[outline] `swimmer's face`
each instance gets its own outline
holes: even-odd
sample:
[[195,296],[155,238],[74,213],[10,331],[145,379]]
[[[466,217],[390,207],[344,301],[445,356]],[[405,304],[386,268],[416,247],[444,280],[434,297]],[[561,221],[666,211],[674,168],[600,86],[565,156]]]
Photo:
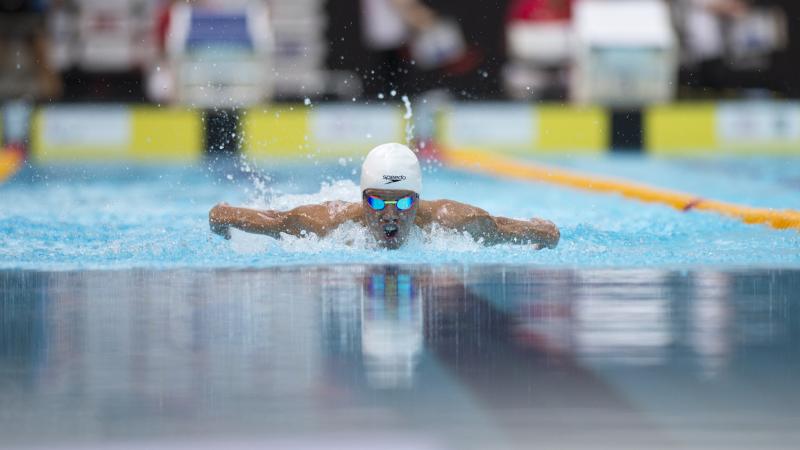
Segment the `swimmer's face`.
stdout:
[[[419,200],[418,194],[412,191],[404,190],[392,190],[368,189],[363,192],[362,203],[366,225],[379,243],[389,249],[397,249],[405,242],[415,221]],[[394,202],[405,197],[412,197],[413,201],[412,205],[409,209],[401,210],[396,203],[387,203],[382,210],[375,210],[368,200],[369,196],[373,196],[388,202]]]

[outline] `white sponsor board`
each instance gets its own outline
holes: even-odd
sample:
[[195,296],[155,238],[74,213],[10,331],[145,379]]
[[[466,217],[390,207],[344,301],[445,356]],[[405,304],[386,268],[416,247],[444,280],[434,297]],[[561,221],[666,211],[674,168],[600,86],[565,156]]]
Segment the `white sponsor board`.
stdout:
[[717,134],[721,145],[736,146],[758,144],[767,144],[800,145],[800,103],[755,102],[753,103],[721,103],[717,109]]
[[43,144],[49,149],[82,147],[89,148],[104,148],[110,151],[122,151],[130,145],[131,139],[131,116],[128,108],[121,106],[57,106],[43,109],[41,119]]
[[481,146],[529,149],[534,145],[538,138],[538,115],[533,107],[528,104],[491,104],[482,103],[480,104],[464,104],[456,105],[449,111],[446,121],[445,138],[449,145],[460,147],[470,147]]
[[403,128],[402,112],[398,107],[384,106],[321,105],[310,112],[310,129],[316,143],[324,147],[330,146],[334,147],[352,145],[369,145],[403,140],[402,132]]

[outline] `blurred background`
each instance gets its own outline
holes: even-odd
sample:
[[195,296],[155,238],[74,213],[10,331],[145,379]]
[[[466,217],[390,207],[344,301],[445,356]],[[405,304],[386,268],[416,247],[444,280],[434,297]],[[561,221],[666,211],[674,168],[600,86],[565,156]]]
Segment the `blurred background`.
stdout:
[[[311,149],[338,156],[327,147],[348,147],[356,155],[382,140],[403,140],[419,147],[435,141],[446,147],[478,145],[488,149],[516,148],[561,152],[618,150],[684,152],[739,148],[796,152],[800,145],[800,97],[794,62],[800,58],[800,4],[787,0],[505,0],[468,1],[378,0],[201,0],[0,0],[0,104],[3,112],[2,131],[4,146],[32,149],[33,160],[79,157],[92,147],[117,148],[116,154],[185,154],[191,146],[263,156],[307,154]],[[514,122],[527,129],[530,114],[537,117],[530,135],[486,131]],[[404,119],[384,115],[368,106],[399,107]],[[317,106],[327,104],[342,106],[326,116]],[[451,105],[486,101],[475,110]],[[85,105],[123,105],[112,112]],[[183,129],[181,143],[170,134]],[[407,127],[405,136],[388,131]],[[128,118],[138,111],[142,120]]]
[[[194,92],[191,87],[206,83],[230,86],[227,96],[242,104],[267,101],[370,99],[393,88],[410,95],[439,88],[464,99],[601,100],[612,103],[621,99],[600,99],[588,84],[636,62],[651,61],[650,67],[638,67],[661,96],[641,101],[706,98],[799,97],[800,87],[794,80],[800,48],[796,41],[800,5],[789,0],[489,0],[485,1],[359,0],[234,0],[230,1],[100,0],[0,0],[0,96],[3,100],[22,99],[40,102],[79,101],[107,102],[214,103],[232,101]],[[637,79],[636,69],[624,74],[630,87]],[[223,61],[206,66],[215,57]]]
[[[324,102],[346,102],[354,106],[397,103],[406,95],[424,120],[426,110],[450,101],[507,101],[602,107],[606,124],[601,145],[565,141],[562,151],[596,146],[616,149],[669,148],[669,144],[648,141],[648,107],[679,101],[771,101],[768,114],[759,108],[760,119],[746,126],[772,144],[788,138],[793,149],[797,110],[778,101],[800,97],[796,61],[800,60],[800,4],[789,0],[291,0],[0,0],[0,101],[4,106],[3,143],[27,148],[37,107],[64,104],[127,104],[215,111],[203,126],[216,123],[222,131],[204,135],[207,148],[239,149],[243,140],[231,138],[242,126],[237,109],[292,104],[314,106]],[[417,124],[415,141],[431,140],[444,131],[433,121]],[[737,129],[753,115],[752,108],[734,113],[733,125],[720,128]],[[76,124],[65,124],[51,116],[45,122],[45,134],[54,128],[75,129]],[[709,148],[708,141],[676,145],[682,148]]]
[[[0,0],[0,448],[328,448],[371,449],[600,448],[795,449],[800,438],[800,253],[800,69],[800,1],[785,0]],[[425,197],[464,201],[506,218],[544,217],[557,223],[563,236],[557,249],[538,252],[517,244],[484,248],[468,235],[436,229],[396,252],[375,250],[359,227],[346,224],[328,238],[275,239],[237,233],[227,242],[208,231],[208,211],[217,201],[280,210],[331,200],[360,201],[357,172],[369,148],[393,140],[418,149],[426,176]],[[475,153],[506,162],[503,173],[473,172]],[[529,164],[527,175],[523,181],[513,169]]]

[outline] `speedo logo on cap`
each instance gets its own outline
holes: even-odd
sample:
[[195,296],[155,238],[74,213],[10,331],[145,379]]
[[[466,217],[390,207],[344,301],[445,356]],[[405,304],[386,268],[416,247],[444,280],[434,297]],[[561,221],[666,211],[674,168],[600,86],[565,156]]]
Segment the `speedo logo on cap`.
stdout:
[[398,175],[384,175],[383,178],[387,182],[384,184],[390,184],[406,180],[406,176],[402,175],[396,176]]

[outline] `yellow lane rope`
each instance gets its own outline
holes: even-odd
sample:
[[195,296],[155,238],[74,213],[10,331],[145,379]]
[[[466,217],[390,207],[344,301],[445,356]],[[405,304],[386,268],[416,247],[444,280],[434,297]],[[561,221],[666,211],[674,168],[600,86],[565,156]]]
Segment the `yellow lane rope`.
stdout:
[[11,177],[21,167],[23,160],[22,153],[16,150],[7,150],[0,147],[0,183]]
[[793,229],[800,230],[800,212],[792,210],[776,210],[744,206],[706,199],[693,195],[661,189],[631,182],[598,177],[532,163],[492,154],[483,151],[468,149],[450,150],[444,152],[444,162],[451,167],[470,171],[548,183],[597,192],[617,193],[627,198],[648,202],[665,204],[681,211],[699,210],[713,212],[736,218],[748,224],[765,224],[777,229]]

